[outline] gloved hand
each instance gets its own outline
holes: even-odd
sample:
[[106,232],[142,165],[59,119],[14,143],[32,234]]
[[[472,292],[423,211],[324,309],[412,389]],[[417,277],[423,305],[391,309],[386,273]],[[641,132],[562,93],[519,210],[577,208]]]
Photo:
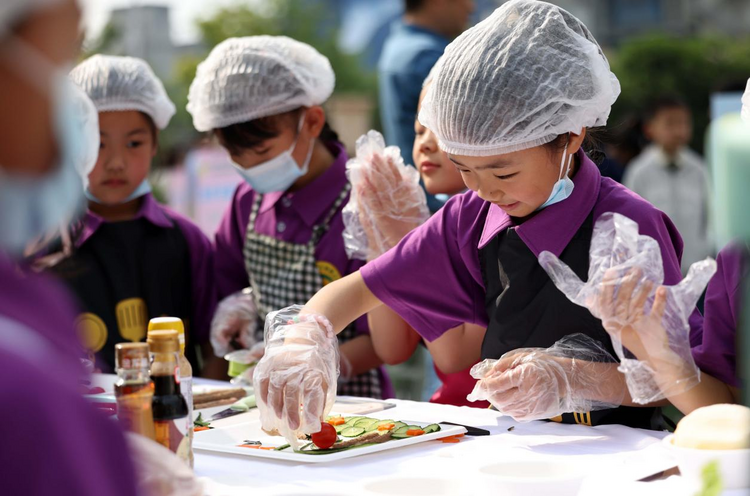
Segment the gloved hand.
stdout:
[[297,446],[298,433],[311,434],[320,431],[321,421],[332,408],[336,395],[339,360],[338,341],[330,323],[325,317],[311,314],[299,314],[303,306],[296,305],[268,314],[265,324],[265,354],[258,364],[252,377],[263,429],[270,432],[277,431],[283,435],[292,446]]
[[419,174],[415,168],[405,165],[398,148],[394,146],[386,147],[382,135],[375,131],[370,131],[356,141],[356,157],[349,160],[347,164],[347,175],[352,186],[352,191],[349,202],[342,211],[345,229],[343,234],[348,255],[353,258],[372,260],[397,244],[406,234],[426,221],[430,217],[425,194],[419,183]]
[[211,343],[216,356],[222,357],[236,348],[231,343],[235,342],[243,349],[250,349],[256,342],[255,335],[258,319],[257,307],[250,288],[246,288],[223,299],[219,304],[212,319],[210,337]]
[[603,325],[611,337],[615,351],[621,362],[619,369],[624,375],[632,398],[636,403],[646,404],[663,398],[667,395],[683,393],[700,382],[700,373],[692,357],[689,339],[689,319],[701,294],[716,270],[716,263],[710,258],[692,265],[686,278],[676,286],[662,286],[664,278],[662,257],[658,243],[652,238],[638,234],[638,224],[619,214],[606,213],[597,221],[592,238],[588,279],[585,284],[569,268],[550,252],[541,252],[539,261],[557,287],[572,301],[589,309],[594,316],[602,319]]
[[139,494],[146,496],[199,496],[203,494],[202,484],[197,480],[193,472],[188,465],[167,448],[146,437],[126,431],[126,440],[135,469]]
[[529,348],[514,350],[505,354],[499,360],[487,359],[473,366],[470,373],[478,381],[473,391],[466,397],[471,401],[487,400],[502,413],[510,416],[519,422],[551,418],[565,413],[594,411],[614,407],[620,404],[624,396],[624,391],[602,381],[601,374],[601,365],[614,362],[613,358],[598,342],[583,334],[573,334],[562,339],[549,348]]

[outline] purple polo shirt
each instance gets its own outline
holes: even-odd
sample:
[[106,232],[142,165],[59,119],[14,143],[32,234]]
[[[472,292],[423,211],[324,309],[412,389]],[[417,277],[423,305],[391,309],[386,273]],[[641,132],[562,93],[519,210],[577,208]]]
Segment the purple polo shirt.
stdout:
[[[324,173],[302,188],[294,192],[272,192],[264,195],[256,218],[255,232],[296,244],[304,244],[310,241],[314,227],[323,222],[347,182],[346,171],[347,154],[344,146],[338,142],[325,143],[336,159]],[[249,219],[256,192],[244,181],[236,189],[232,201],[221,222],[215,236],[215,258],[216,286],[220,300],[250,285],[244,261],[243,250]],[[348,200],[348,195],[332,219],[327,230],[316,245],[315,256],[323,280],[327,283],[359,270],[364,264],[362,260],[350,259],[346,253],[342,235],[344,228],[342,211]],[[381,367],[381,384],[385,398],[393,396],[393,390],[385,372]],[[355,324],[359,333],[369,333],[366,316],[362,316]]]
[[[653,237],[661,246],[666,284],[675,284],[681,280],[680,263],[682,240],[669,218],[646,201],[611,179],[602,177],[597,166],[580,150],[578,156],[580,166],[574,178],[575,188],[569,198],[546,208],[519,226],[500,208],[481,199],[472,191],[452,197],[444,207],[424,224],[410,233],[395,247],[360,270],[366,285],[379,299],[395,311],[426,339],[431,341],[441,336],[444,332],[465,322],[488,326],[488,318],[485,307],[485,292],[478,252],[504,229],[512,226],[535,256],[546,250],[559,256],[592,211],[594,222],[605,212],[618,212],[638,222],[640,233]],[[691,318],[691,341],[700,342],[700,317],[697,310]]]
[[708,285],[705,298],[702,343],[693,349],[693,357],[701,370],[733,387],[741,387],[736,364],[736,351],[737,345],[736,334],[741,306],[742,279],[748,274],[747,250],[738,244],[730,244],[717,255],[717,271]]
[[[213,276],[213,250],[209,239],[194,223],[180,214],[160,204],[154,198],[150,193],[143,196],[142,204],[134,219],[144,218],[154,225],[167,229],[171,229],[176,225],[184,237],[187,244],[190,256],[193,319],[194,337],[199,345],[208,342],[210,335],[210,325],[216,305],[216,296]],[[83,231],[76,243],[77,248],[82,246],[97,230],[106,220],[89,210],[83,218]]]
[[[326,144],[335,157],[334,163],[320,176],[304,187],[294,192],[272,192],[263,196],[255,225],[256,232],[289,242],[299,244],[308,243],[312,236],[313,227],[323,222],[347,182],[346,171],[347,154],[343,145],[336,142],[330,142]],[[236,188],[232,201],[221,222],[215,236],[216,256],[216,285],[220,299],[249,286],[249,281],[243,256],[243,251],[249,218],[256,194],[249,184],[244,182]],[[316,247],[315,258],[319,264],[326,264],[326,281],[335,280],[358,270],[365,262],[349,259],[346,253],[342,237],[344,226],[341,211],[348,200],[348,196],[331,221],[328,231],[323,234]]]
[[100,413],[80,395],[78,387],[85,374],[78,358],[84,355],[74,330],[74,314],[69,296],[50,278],[21,271],[0,252],[0,393],[7,412],[0,426],[0,458],[3,462],[3,494],[41,495],[59,492],[81,495],[136,495],[134,470],[123,435],[117,424]]

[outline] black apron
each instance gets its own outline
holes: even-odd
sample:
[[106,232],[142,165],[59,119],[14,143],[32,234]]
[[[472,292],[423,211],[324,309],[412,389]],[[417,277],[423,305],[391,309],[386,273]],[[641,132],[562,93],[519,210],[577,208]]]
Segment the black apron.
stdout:
[[170,316],[182,319],[186,328],[185,354],[197,374],[198,368],[197,355],[191,334],[192,298],[189,244],[176,224],[171,228],[156,226],[143,217],[127,221],[103,223],[89,239],[70,256],[49,270],[57,276],[68,286],[77,297],[84,312],[77,318],[77,327],[85,346],[96,359],[96,366],[104,372],[114,372],[114,345],[123,342],[145,341],[149,319],[162,316]]
[[[602,343],[612,357],[616,356],[609,337],[599,319],[595,318],[587,309],[572,302],[558,289],[538,262],[536,257],[512,227],[494,237],[479,253],[486,293],[485,303],[489,323],[482,347],[482,359],[495,359],[512,350],[530,347],[549,348],[566,335],[582,333]],[[624,407],[581,413],[566,413],[551,420],[565,423],[590,425],[617,424],[650,429],[666,428],[659,408]],[[593,229],[593,221],[591,213],[563,251],[560,257],[584,282],[588,279],[589,251]]]

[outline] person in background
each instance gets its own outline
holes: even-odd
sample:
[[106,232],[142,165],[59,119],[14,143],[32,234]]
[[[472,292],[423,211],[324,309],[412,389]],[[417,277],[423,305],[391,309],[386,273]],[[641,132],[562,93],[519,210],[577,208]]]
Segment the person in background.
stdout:
[[[263,350],[265,317],[270,312],[309,299],[321,287],[357,270],[363,262],[349,259],[344,249],[342,210],[349,197],[350,186],[347,180],[345,166],[348,158],[344,147],[328,124],[322,105],[333,92],[335,76],[328,60],[311,46],[283,36],[255,36],[229,39],[216,46],[200,65],[190,88],[187,108],[198,132],[212,131],[230,155],[235,168],[245,181],[237,188],[217,231],[215,239],[216,278],[220,302],[212,325],[211,338],[216,356],[223,356],[234,348]],[[342,394],[378,398],[391,396],[390,383],[373,348],[366,322],[363,318],[359,323],[348,326],[341,336],[340,379]],[[239,293],[248,286],[253,287],[250,296]]]
[[125,439],[117,424],[104,417],[80,395],[79,384],[87,378],[79,358],[83,355],[73,324],[75,315],[71,298],[53,279],[30,272],[18,264],[26,244],[74,216],[83,193],[74,161],[79,157],[82,129],[76,116],[64,67],[78,56],[81,14],[76,0],[4,0],[0,7],[0,396],[11,413],[0,424],[3,493],[36,496],[60,491],[83,496],[95,495],[132,496],[137,494],[135,473]]
[[692,118],[690,110],[684,102],[674,97],[661,97],[650,104],[644,117],[644,134],[651,143],[643,152],[628,164],[623,179],[624,185],[667,214],[674,222],[684,241],[684,251],[681,266],[684,275],[692,264],[714,254],[709,225],[710,186],[708,171],[700,156],[688,148],[692,135]]
[[181,318],[186,326],[186,356],[197,372],[202,370],[200,358],[213,356],[208,343],[210,323],[215,304],[211,243],[207,237],[189,220],[157,203],[152,195],[148,178],[152,160],[157,151],[159,131],[166,127],[175,110],[161,83],[144,60],[128,57],[95,55],[80,63],[71,73],[71,79],[90,97],[99,113],[100,148],[96,164],[87,177],[88,208],[82,220],[71,227],[73,248],[68,256],[56,261],[47,270],[61,279],[77,297],[84,311],[76,318],[85,344],[95,359],[97,369],[108,372],[114,371],[114,348],[117,343],[129,341],[137,342],[145,339],[149,319],[166,315]]
[[[404,0],[405,8],[403,18],[395,23],[383,47],[378,66],[379,101],[382,126],[386,143],[400,147],[405,164],[410,162],[409,150],[412,150],[414,139],[414,123],[423,82],[449,42],[467,28],[470,16],[474,9],[474,0]],[[428,205],[434,213],[443,203],[428,192]]]
[[[391,365],[399,364],[410,358],[423,341],[430,354],[440,384],[430,398],[430,402],[484,408],[490,406],[487,401],[471,402],[466,399],[476,382],[469,373],[469,369],[480,360],[482,342],[486,328],[467,323],[448,331],[441,337],[433,341],[422,340],[419,334],[394,312],[385,305],[367,314],[376,351],[385,362]],[[370,167],[361,169],[364,175],[369,171],[382,179],[392,178],[396,180],[386,184],[378,184],[374,177],[367,177],[358,189],[358,210],[364,217],[373,217],[373,221],[361,223],[372,228],[363,230],[367,236],[367,244],[373,255],[379,255],[382,249],[390,249],[417,225],[406,224],[401,218],[414,219],[418,217],[399,212],[399,204],[390,204],[394,198],[392,192],[401,187],[400,174],[390,174],[380,168],[394,167],[387,156],[379,160],[372,160]],[[427,193],[451,196],[464,192],[467,188],[460,174],[445,152],[440,149],[436,135],[415,119],[414,126],[415,138],[413,150],[413,158]],[[425,81],[419,100],[420,106],[436,68]],[[396,214],[372,216],[372,212],[379,210]],[[379,244],[375,232],[379,233],[384,241]]]

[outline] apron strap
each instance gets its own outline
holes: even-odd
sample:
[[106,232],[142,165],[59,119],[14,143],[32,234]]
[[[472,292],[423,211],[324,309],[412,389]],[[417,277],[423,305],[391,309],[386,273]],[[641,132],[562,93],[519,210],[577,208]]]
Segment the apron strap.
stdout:
[[342,204],[349,194],[351,187],[351,183],[347,182],[334,203],[324,220],[313,228],[313,233],[310,242],[312,245],[316,245],[324,233],[328,230],[330,222],[337,213]]

